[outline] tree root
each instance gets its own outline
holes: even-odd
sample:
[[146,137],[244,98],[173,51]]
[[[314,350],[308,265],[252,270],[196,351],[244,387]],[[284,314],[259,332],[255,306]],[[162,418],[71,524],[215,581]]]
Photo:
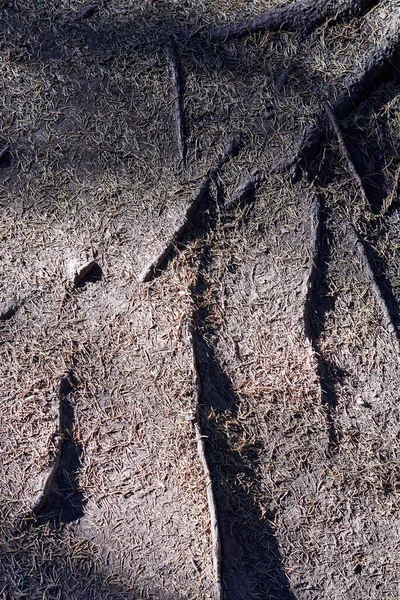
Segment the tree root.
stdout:
[[55,455],[52,464],[43,475],[38,487],[38,491],[34,500],[31,511],[33,515],[37,516],[50,496],[57,473],[59,469],[61,460],[64,434],[65,435],[63,419],[63,398],[66,390],[70,384],[68,376],[64,375],[60,380],[58,387],[56,402],[57,426],[57,430],[54,438],[55,446]]
[[333,130],[337,137],[341,153],[344,159],[346,160],[348,168],[353,177],[357,183],[360,191],[361,198],[364,204],[363,208],[367,210],[368,204],[368,200],[366,192],[363,183],[359,174],[350,155],[347,145],[345,141],[341,130],[339,126],[335,116],[330,106],[327,103],[325,106],[325,110]]
[[175,46],[172,42],[170,45],[166,45],[163,49],[171,70],[172,89],[174,101],[174,118],[176,126],[176,135],[179,154],[181,162],[184,165],[186,161],[186,151],[185,128],[183,101],[183,84],[180,60]]
[[399,193],[400,181],[400,166],[397,170],[394,181],[392,191],[386,199],[382,208],[381,215],[389,212],[391,208],[396,202]]
[[380,285],[368,256],[364,242],[362,241],[353,225],[350,223],[349,230],[349,236],[356,249],[361,260],[361,262],[370,282],[372,290],[383,316],[384,322],[388,330],[393,336],[396,346],[397,357],[400,363],[400,335],[394,319],[391,312],[387,301],[383,293]]
[[209,190],[211,184],[214,179],[231,157],[237,154],[241,146],[242,141],[236,138],[231,138],[226,142],[223,154],[216,164],[208,173],[202,182],[185,212],[181,223],[172,235],[159,255],[148,264],[139,276],[138,281],[142,283],[150,281],[155,275],[157,271],[174,251],[179,243],[187,233],[189,227],[200,207]]
[[221,576],[222,554],[219,524],[216,504],[214,494],[210,469],[208,465],[204,440],[204,436],[202,435],[198,410],[201,394],[201,387],[199,374],[197,366],[195,347],[193,337],[193,332],[190,325],[188,325],[187,332],[187,336],[192,352],[192,366],[193,388],[195,393],[196,403],[196,415],[193,419],[193,425],[196,438],[198,455],[203,467],[206,489],[207,500],[210,519],[210,523],[212,546],[212,556],[213,568],[215,579],[215,600],[222,600],[223,596],[223,592]]
[[9,151],[11,146],[7,145],[1,149],[0,152],[0,162],[4,159],[6,155]]
[[239,186],[235,190],[232,195],[231,199],[225,206],[223,211],[227,213],[231,211],[237,206],[243,205],[244,203],[253,198],[257,190],[263,182],[265,178],[264,173],[259,169],[255,169],[252,173],[250,177],[240,182]]
[[[370,280],[372,289],[382,312],[387,328],[394,336],[396,340],[397,352],[400,360],[400,342],[399,333],[385,298],[382,292],[367,254],[364,244],[358,235],[354,226],[350,223],[350,236],[358,252],[365,270]],[[360,190],[360,194],[364,204],[365,210],[368,205],[368,201],[362,181],[352,160],[342,133],[333,112],[327,104],[325,108],[329,120],[336,135],[339,143],[340,150],[347,163],[349,170],[356,181]]]
[[209,39],[216,42],[240,38],[253,34],[269,31],[271,32],[284,30],[307,34],[326,21],[348,19],[360,15],[378,3],[379,0],[297,0],[293,5],[266,12],[254,18],[224,25],[219,25],[206,32]]
[[[356,75],[350,76],[335,100],[329,103],[335,116],[342,119],[355,109],[365,99],[387,78],[398,70],[397,64],[400,58],[400,10],[394,10],[392,17],[387,26],[384,41],[379,47],[375,47],[367,57],[361,71]],[[295,149],[291,157],[273,166],[272,173],[282,173],[294,168],[303,167],[309,163],[311,158],[318,154],[329,120],[324,110],[317,118],[316,124],[305,128],[298,141],[294,143]]]
[[314,344],[312,330],[312,318],[311,314],[313,310],[314,300],[313,302],[315,281],[320,259],[321,225],[321,219],[322,209],[320,197],[316,196],[311,205],[310,215],[311,229],[311,246],[309,250],[309,259],[306,274],[303,285],[304,309],[303,317],[304,329],[304,334],[306,338],[313,347]]

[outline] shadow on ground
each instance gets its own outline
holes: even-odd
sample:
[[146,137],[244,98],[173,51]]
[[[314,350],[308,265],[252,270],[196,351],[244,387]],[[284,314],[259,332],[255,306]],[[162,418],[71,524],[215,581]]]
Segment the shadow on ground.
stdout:
[[198,281],[192,292],[197,308],[195,330],[193,337],[194,353],[199,374],[201,390],[198,411],[198,417],[202,432],[206,439],[206,451],[214,488],[222,546],[222,579],[226,600],[236,600],[240,598],[273,598],[277,600],[295,600],[283,564],[282,556],[271,524],[274,514],[261,514],[259,501],[262,496],[260,476],[258,466],[262,448],[262,443],[248,444],[239,451],[233,450],[232,443],[236,434],[240,437],[240,425],[234,421],[239,407],[239,400],[233,391],[231,382],[219,363],[211,340],[216,340],[216,334],[207,317],[208,308],[203,298],[208,292],[204,277],[212,260],[210,248],[203,247],[200,260]]
[[[51,528],[47,525],[33,520],[21,528],[12,530],[5,527],[2,519],[0,542],[0,583],[1,597],[5,599],[28,598],[32,600],[40,600],[44,598],[84,600],[106,599],[121,600],[132,600],[157,597],[161,600],[180,600],[177,596],[153,589],[151,584],[138,586],[125,584],[123,580],[111,572],[105,573],[98,565],[102,563],[97,557],[96,548],[86,540],[76,539],[65,529]],[[129,579],[134,578],[130,572]]]
[[73,403],[73,380],[71,375],[71,382],[66,383],[61,392],[61,401],[63,442],[59,467],[48,498],[37,516],[38,521],[49,522],[55,527],[75,521],[84,516],[85,497],[79,486],[79,472],[82,465],[82,447],[75,438],[74,428],[75,420],[75,409]]

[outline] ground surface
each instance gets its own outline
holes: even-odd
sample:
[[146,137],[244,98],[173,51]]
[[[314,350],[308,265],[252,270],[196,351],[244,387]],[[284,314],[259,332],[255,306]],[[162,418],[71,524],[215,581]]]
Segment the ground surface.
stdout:
[[[395,70],[338,122],[367,193],[364,199],[329,128],[303,174],[273,173],[273,165],[289,155],[302,128],[314,123],[325,101],[334,102],[351,75],[362,71],[365,58],[384,42],[388,24],[400,29],[399,1],[383,0],[365,14],[347,21],[325,23],[310,33],[262,33],[241,39],[211,44],[206,33],[212,25],[241,19],[284,4],[273,1],[152,1],[112,0],[91,4],[79,0],[1,1],[0,59],[1,73],[0,148],[11,145],[0,164],[0,432],[1,462],[0,593],[2,598],[115,598],[210,599],[216,595],[209,510],[203,468],[197,452],[193,416],[200,422],[211,474],[222,544],[222,579],[225,598],[391,600],[400,596],[400,416],[399,409],[400,203],[396,177],[400,164],[400,92]],[[164,248],[204,175],[218,160],[228,136],[242,136],[242,149],[218,173],[181,247],[150,283],[139,283],[139,274]],[[183,166],[177,148],[170,64],[162,47],[174,37],[182,65],[187,161]],[[257,168],[264,178],[256,193],[235,205],[236,190]],[[202,386],[199,397],[193,387],[193,354]],[[92,261],[97,264],[74,285],[75,272]],[[391,324],[375,290],[381,291]],[[318,234],[312,220],[319,206]]]

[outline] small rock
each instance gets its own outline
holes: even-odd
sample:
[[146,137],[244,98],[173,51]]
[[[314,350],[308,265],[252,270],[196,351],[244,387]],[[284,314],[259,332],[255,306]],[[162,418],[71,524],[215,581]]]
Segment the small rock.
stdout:
[[74,286],[77,287],[82,281],[85,277],[89,275],[92,270],[96,267],[98,267],[97,262],[93,260],[86,264],[87,265],[82,266],[76,271],[74,279]]
[[68,262],[67,267],[67,272],[68,278],[72,280],[74,287],[77,287],[83,280],[86,277],[95,269],[101,270],[100,269],[95,260],[91,260],[88,262],[82,262],[82,259],[73,258]]

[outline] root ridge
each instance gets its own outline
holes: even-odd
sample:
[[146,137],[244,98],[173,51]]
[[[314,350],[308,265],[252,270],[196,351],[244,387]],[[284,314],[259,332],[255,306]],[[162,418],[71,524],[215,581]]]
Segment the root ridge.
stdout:
[[266,12],[252,19],[216,26],[207,32],[208,38],[215,42],[241,38],[253,34],[269,31],[274,32],[282,30],[307,34],[323,23],[330,20],[345,20],[362,14],[377,4],[377,0],[308,0],[304,1],[298,0],[293,5]]

